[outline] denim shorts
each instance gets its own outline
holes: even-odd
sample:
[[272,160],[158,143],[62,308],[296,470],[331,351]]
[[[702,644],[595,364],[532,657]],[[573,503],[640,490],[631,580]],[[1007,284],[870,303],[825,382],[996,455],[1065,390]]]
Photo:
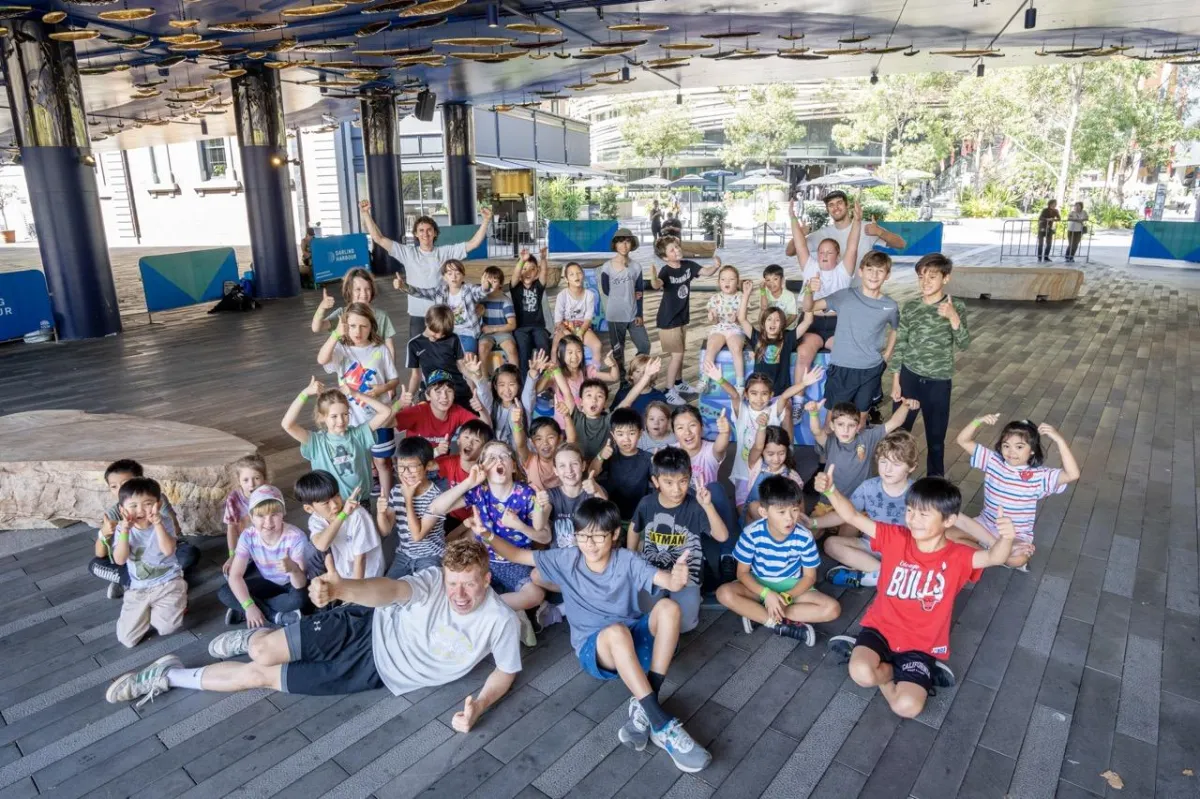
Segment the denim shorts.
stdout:
[[497,594],[515,593],[521,590],[526,584],[530,583],[533,567],[507,561],[491,561],[490,566],[493,588],[497,590]]
[[[636,655],[644,672],[650,673],[653,652],[654,638],[650,630],[649,615],[644,615],[632,625],[628,625],[632,637]],[[600,630],[587,638],[578,651],[577,655],[583,670],[588,674],[600,680],[612,680],[620,677],[616,672],[609,671],[600,666],[597,661],[597,644]]]

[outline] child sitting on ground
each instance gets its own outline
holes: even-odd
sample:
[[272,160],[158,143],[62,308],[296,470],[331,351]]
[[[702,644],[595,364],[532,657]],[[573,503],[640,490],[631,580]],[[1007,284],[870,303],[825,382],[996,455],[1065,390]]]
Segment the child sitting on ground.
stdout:
[[[727,348],[733,361],[736,391],[740,395],[745,386],[743,350],[746,337],[738,322],[738,312],[742,301],[739,294],[740,274],[735,267],[727,265],[722,267],[718,275],[718,292],[709,299],[707,306],[710,327],[705,346],[705,352],[700,371],[703,376],[711,380],[711,371],[716,369],[715,360],[721,349]],[[701,391],[705,388],[702,380]]]
[[[553,386],[555,398],[555,420],[565,429],[570,419],[557,408],[566,396],[570,396],[577,404],[580,400],[584,380],[598,380],[603,383],[614,382],[619,376],[619,370],[611,353],[605,357],[605,363],[609,368],[604,372],[599,371],[594,365],[584,366],[584,353],[582,340],[569,333],[557,343],[557,360],[553,368],[546,370],[537,383],[536,391],[540,394]],[[561,377],[564,382],[565,390],[557,380]]]
[[680,448],[688,455],[692,472],[692,485],[694,490],[706,487],[730,537],[719,542],[711,538],[702,539],[705,566],[708,571],[706,590],[715,590],[716,586],[733,579],[735,566],[731,557],[739,528],[736,527],[736,511],[718,477],[720,466],[730,443],[731,427],[724,408],[716,421],[717,435],[715,441],[709,442],[703,439],[704,425],[698,409],[690,404],[674,408],[672,415],[672,425]]
[[617,733],[621,744],[642,752],[649,740],[664,750],[682,772],[698,772],[708,765],[712,756],[689,736],[678,719],[671,717],[659,704],[658,696],[678,643],[681,627],[681,609],[676,602],[663,598],[647,614],[636,598],[655,589],[670,594],[683,590],[688,581],[690,563],[686,551],[670,562],[670,571],[659,569],[631,552],[614,547],[614,536],[620,525],[619,512],[612,502],[590,498],[581,503],[574,516],[577,547],[536,551],[518,548],[489,531],[483,540],[511,561],[536,568],[540,576],[560,587],[571,630],[571,643],[585,672],[600,680],[622,679],[632,696],[628,704],[628,720]]
[[448,259],[442,264],[441,271],[442,279],[437,286],[430,288],[418,288],[405,283],[398,273],[393,283],[410,295],[439,304],[447,306],[451,312],[453,320],[453,333],[458,336],[464,352],[477,353],[479,338],[481,334],[481,315],[478,308],[483,305],[489,291],[485,286],[466,283],[466,266],[459,259]]
[[223,520],[226,526],[228,556],[222,568],[223,574],[228,575],[233,559],[238,539],[242,531],[250,525],[248,500],[255,489],[267,482],[267,467],[261,455],[255,454],[236,460],[230,469],[235,479],[236,486],[227,497],[224,506]]
[[584,463],[582,454],[576,446],[564,443],[555,454],[555,469],[561,485],[550,489],[538,491],[536,497],[537,504],[549,509],[549,521],[553,534],[552,547],[570,547],[576,545],[573,516],[580,503],[591,497],[608,498],[606,492],[597,485],[593,473],[584,477]]
[[[580,398],[578,402],[572,397],[563,374],[557,373],[555,379],[564,413],[574,427],[578,445],[588,463],[599,454],[609,439],[610,413],[607,408],[609,392],[607,383],[598,379],[589,379],[584,381],[580,388]],[[646,368],[638,385],[643,387],[653,380],[658,371],[659,363],[656,359]],[[617,408],[628,407],[636,393],[631,391]]]
[[[374,432],[392,421],[392,410],[374,397],[348,390],[326,389],[313,377],[288,408],[281,423],[284,430],[301,445],[301,454],[314,470],[321,469],[333,475],[338,481],[343,497],[348,498],[356,489],[369,492],[371,488],[371,449],[375,441]],[[366,424],[351,425],[351,413],[347,393],[373,410],[374,414]],[[314,419],[319,429],[311,432],[298,424],[299,412],[311,397],[317,398],[314,410]]]
[[567,336],[574,336],[591,350],[593,363],[600,363],[602,345],[592,326],[597,300],[595,292],[584,285],[584,271],[578,263],[571,262],[566,265],[563,272],[566,288],[557,295],[554,310],[555,331],[551,346],[556,351],[560,341]]
[[858,636],[838,635],[830,640],[830,650],[849,659],[849,675],[860,687],[878,687],[894,713],[903,718],[917,718],[933,688],[952,687],[956,680],[946,661],[949,657],[950,626],[956,597],[967,583],[977,581],[983,568],[1003,564],[1010,554],[1014,533],[1011,520],[1001,517],[998,523],[1001,538],[991,551],[977,551],[947,539],[946,530],[955,524],[962,504],[959,489],[941,477],[925,477],[913,483],[906,500],[906,526],[875,522],[858,511],[835,486],[835,466],[831,464],[826,471],[815,476],[815,488],[827,496],[835,512],[871,540],[872,550],[880,554],[880,588],[863,618]]
[[[466,480],[448,489],[431,503],[429,513],[443,516],[454,510],[465,508],[489,531],[521,548],[530,548],[534,543],[547,544],[552,538],[546,518],[550,509],[536,503],[534,490],[528,485],[511,449],[505,443],[493,440],[483,447],[480,462],[473,466]],[[490,553],[492,584],[506,604],[517,612],[522,628],[522,640],[528,647],[536,646],[536,638],[531,621],[525,611],[537,608],[545,598],[545,591],[531,580],[530,567],[508,560],[492,549]]]
[[[874,521],[897,525],[905,525],[907,496],[912,485],[911,474],[916,468],[918,458],[916,440],[904,430],[897,430],[882,438],[875,451],[878,476],[865,480],[850,494],[850,501],[856,510]],[[839,534],[826,537],[823,551],[840,564],[829,569],[825,579],[834,585],[853,587],[876,587],[879,576],[879,557],[872,552],[869,539],[860,536],[857,529],[846,525],[837,513],[832,511],[814,520],[817,529],[840,529]]]
[[745,528],[738,539],[734,554],[737,564],[737,580],[721,586],[717,591],[717,600],[743,618],[743,626],[747,633],[752,632],[752,622],[768,627],[778,635],[798,639],[811,648],[816,643],[816,634],[811,623],[833,621],[840,613],[840,605],[836,600],[815,590],[820,557],[813,535],[800,521],[803,515],[803,489],[789,478],[771,475],[759,487],[759,519]]
[[648,404],[644,412],[644,431],[638,441],[638,447],[652,454],[667,446],[677,446],[678,442],[672,429],[671,420],[671,407],[664,401],[655,401]]
[[118,493],[120,518],[113,536],[112,560],[119,567],[125,567],[129,581],[116,627],[118,641],[130,649],[138,644],[152,626],[161,637],[173,633],[180,627],[187,607],[187,586],[182,569],[176,557],[176,530],[173,519],[162,511],[163,498],[160,486],[156,481],[143,477],[132,477],[122,484]]
[[[969,538],[986,542],[994,541],[998,531],[997,519],[1002,511],[1011,521],[1018,539],[1006,564],[1014,568],[1024,568],[1034,552],[1033,540],[1038,502],[1045,497],[1064,492],[1068,484],[1080,478],[1080,469],[1066,441],[1054,427],[1045,423],[1035,426],[1030,420],[1015,420],[1004,426],[993,451],[974,441],[975,431],[982,425],[993,425],[999,420],[997,413],[976,418],[960,432],[955,442],[971,456],[971,466],[984,471],[984,510],[977,518],[960,517],[957,527],[971,538],[951,533],[952,539],[971,546],[978,545]],[[1044,467],[1042,435],[1057,444],[1063,464],[1061,469]]]
[[383,553],[379,535],[369,514],[358,502],[357,491],[344,501],[339,493],[336,479],[326,471],[318,470],[302,475],[294,485],[295,495],[310,516],[308,524],[311,544],[319,553],[322,562],[325,554],[331,554],[338,574],[346,579],[362,579],[382,576],[384,571]]
[[408,392],[415,395],[424,379],[427,391],[430,378],[435,374],[443,373],[447,375],[454,390],[454,402],[468,409],[473,394],[461,371],[460,364],[466,353],[459,338],[454,332],[454,314],[447,305],[434,305],[425,312],[425,329],[422,335],[410,339],[406,348],[406,367],[410,370]]
[[[749,457],[751,463],[745,496],[739,499],[735,496],[735,502],[744,509],[743,524],[751,524],[763,518],[760,502],[759,490],[763,481],[772,476],[781,476],[791,480],[803,488],[804,482],[798,473],[794,458],[791,437],[786,427],[774,425],[758,426]],[[808,521],[802,520],[808,526]]]
[[[701,576],[704,563],[702,537],[708,537],[717,542],[725,542],[729,534],[725,523],[714,506],[710,491],[702,484],[691,495],[692,466],[686,452],[678,447],[666,447],[653,456],[651,478],[655,491],[642,499],[635,510],[627,536],[627,548],[633,552],[639,552],[653,565],[671,564],[682,558],[688,563],[689,578],[686,585],[670,592],[670,597],[682,610],[681,631],[686,632],[696,627],[699,619]],[[644,611],[662,598],[662,594],[647,594],[638,599]]]
[[[354,303],[364,304],[371,308],[377,323],[378,332],[394,363],[396,358],[395,341],[395,328],[386,311],[373,305],[377,295],[374,277],[369,270],[362,268],[352,268],[344,275],[341,287],[345,308]],[[311,327],[313,333],[336,330],[339,326],[344,309],[333,309],[337,301],[329,294],[327,289],[322,289],[323,297],[313,317]]]
[[[540,417],[533,420],[527,431],[524,427],[514,430],[514,447],[527,474],[530,484],[538,490],[547,490],[560,484],[555,470],[554,457],[559,447],[568,440],[559,424],[552,417]],[[575,433],[573,424],[569,430],[573,438]]]
[[[129,574],[125,567],[114,562],[112,557],[114,528],[122,519],[120,509],[119,492],[124,483],[131,479],[144,477],[143,467],[136,460],[120,459],[108,465],[104,473],[104,479],[114,502],[107,508],[98,528],[93,558],[88,565],[89,572],[107,583],[107,598],[112,599],[121,598],[125,587],[129,586]],[[200,550],[178,537],[174,555],[185,575],[199,560]],[[159,513],[168,519],[176,533],[181,529],[173,509],[164,493],[161,497]]]
[[[437,476],[435,482],[442,493],[467,479],[473,466],[479,462],[483,447],[493,439],[493,430],[482,419],[473,419],[463,424],[458,430],[457,453],[448,453],[449,441],[442,442],[434,450]],[[470,517],[470,511],[464,508],[447,514],[455,521],[446,530],[447,534],[453,533],[458,524]]]
[[400,440],[397,449],[398,486],[394,487],[386,505],[381,502],[377,511],[378,526],[384,536],[396,533],[395,558],[386,576],[392,579],[399,579],[427,568],[440,568],[446,547],[444,519],[429,512],[430,505],[443,491],[429,479],[428,470],[434,463],[434,451],[429,441],[419,436],[411,436]]
[[642,433],[642,419],[633,408],[618,408],[612,412],[610,419],[610,441],[597,457],[599,472],[598,480],[620,511],[622,522],[629,522],[641,500],[652,491],[650,480],[652,464],[652,454],[639,448],[638,443]]
[[503,364],[494,372],[489,380],[484,378],[480,360],[469,353],[463,362],[463,368],[475,383],[476,403],[481,417],[490,423],[495,437],[511,446],[515,445],[514,428],[523,419],[534,400],[532,381],[526,381],[526,393],[522,396],[519,368],[512,364]]
[[481,322],[481,335],[478,355],[482,368],[482,374],[486,379],[491,373],[490,356],[495,347],[500,347],[509,365],[518,368],[518,351],[513,333],[517,326],[515,309],[509,295],[504,291],[505,285],[503,273],[497,266],[487,266],[483,272],[482,284],[487,293],[483,301],[484,310]]
[[[226,606],[225,623],[229,626],[245,622],[249,629],[272,624],[282,627],[300,620],[307,601],[307,578],[304,565],[308,559],[308,539],[302,531],[284,521],[285,505],[282,493],[275,486],[265,485],[255,490],[249,502],[253,525],[245,530],[239,539],[227,583],[218,590],[218,600]],[[255,564],[257,574],[246,575],[247,565]]]

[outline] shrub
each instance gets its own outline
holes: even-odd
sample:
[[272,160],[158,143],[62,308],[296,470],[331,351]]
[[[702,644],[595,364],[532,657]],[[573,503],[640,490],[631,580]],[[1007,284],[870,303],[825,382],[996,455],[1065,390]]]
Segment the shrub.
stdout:
[[701,225],[706,235],[715,239],[718,228],[723,227],[727,213],[727,209],[722,205],[704,207],[700,212],[700,217]]
[[1114,228],[1129,229],[1133,227],[1140,218],[1139,213],[1108,202],[1100,202],[1087,209],[1091,224],[1101,228]]
[[620,191],[617,186],[607,186],[600,189],[598,205],[601,218],[608,219],[616,219],[618,211],[618,202]]

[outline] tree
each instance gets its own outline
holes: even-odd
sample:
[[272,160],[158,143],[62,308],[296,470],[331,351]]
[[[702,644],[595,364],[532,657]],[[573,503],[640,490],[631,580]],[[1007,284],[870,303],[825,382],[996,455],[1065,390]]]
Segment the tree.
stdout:
[[627,147],[627,153],[637,158],[655,162],[660,173],[664,172],[666,163],[684,150],[698,143],[702,138],[702,132],[693,125],[686,114],[664,109],[652,110],[645,104],[632,103],[621,108],[626,121],[622,124],[622,137]]
[[725,144],[720,154],[726,166],[744,169],[748,163],[761,163],[768,169],[772,161],[782,157],[788,146],[806,136],[806,128],[798,121],[793,104],[796,97],[795,87],[785,84],[771,84],[726,92],[727,102],[737,109],[736,115],[725,123]]
[[1024,88],[1024,73],[1016,70],[994,70],[982,78],[967,77],[959,80],[949,95],[948,121],[952,134],[961,141],[973,143],[975,190],[980,191],[984,181],[983,151],[1002,135],[1023,135],[1028,126],[1030,112]]
[[836,144],[847,149],[858,150],[873,142],[881,146],[881,168],[910,148],[914,151],[908,156],[906,166],[913,168],[930,168],[948,152],[949,140],[945,134],[945,108],[949,91],[956,81],[956,76],[945,73],[926,73],[883,76],[876,85],[869,86],[866,81],[840,81],[827,87],[826,96],[835,102],[846,121],[834,126],[833,137]]

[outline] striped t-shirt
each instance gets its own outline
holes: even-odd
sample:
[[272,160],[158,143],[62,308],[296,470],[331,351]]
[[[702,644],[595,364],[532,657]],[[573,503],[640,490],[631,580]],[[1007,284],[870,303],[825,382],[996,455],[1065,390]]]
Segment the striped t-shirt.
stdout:
[[1037,503],[1040,499],[1066,491],[1067,485],[1060,482],[1062,470],[1057,468],[1027,466],[1016,468],[1008,465],[999,454],[977,443],[971,457],[971,466],[984,471],[984,511],[978,519],[989,531],[995,533],[997,513],[1002,507],[1005,515],[1012,520],[1017,538],[1032,540],[1036,516]]
[[[394,530],[397,536],[396,552],[403,554],[412,560],[427,558],[443,558],[446,546],[444,524],[444,519],[438,518],[432,529],[419,541],[414,541],[408,521],[408,514],[403,490],[398,484],[391,489],[388,501],[388,507],[395,512]],[[443,492],[432,482],[425,491],[413,498],[414,511],[419,520],[423,520],[428,514],[429,505]]]
[[515,323],[515,309],[511,300],[505,295],[489,294],[483,302],[484,310],[482,321],[482,326],[505,326],[511,318]]
[[770,535],[766,518],[760,520],[744,528],[736,544],[734,557],[738,562],[748,564],[754,576],[770,580],[797,579],[803,576],[803,568],[817,568],[820,564],[820,558],[816,544],[811,532],[798,524],[782,542],[775,539]]

